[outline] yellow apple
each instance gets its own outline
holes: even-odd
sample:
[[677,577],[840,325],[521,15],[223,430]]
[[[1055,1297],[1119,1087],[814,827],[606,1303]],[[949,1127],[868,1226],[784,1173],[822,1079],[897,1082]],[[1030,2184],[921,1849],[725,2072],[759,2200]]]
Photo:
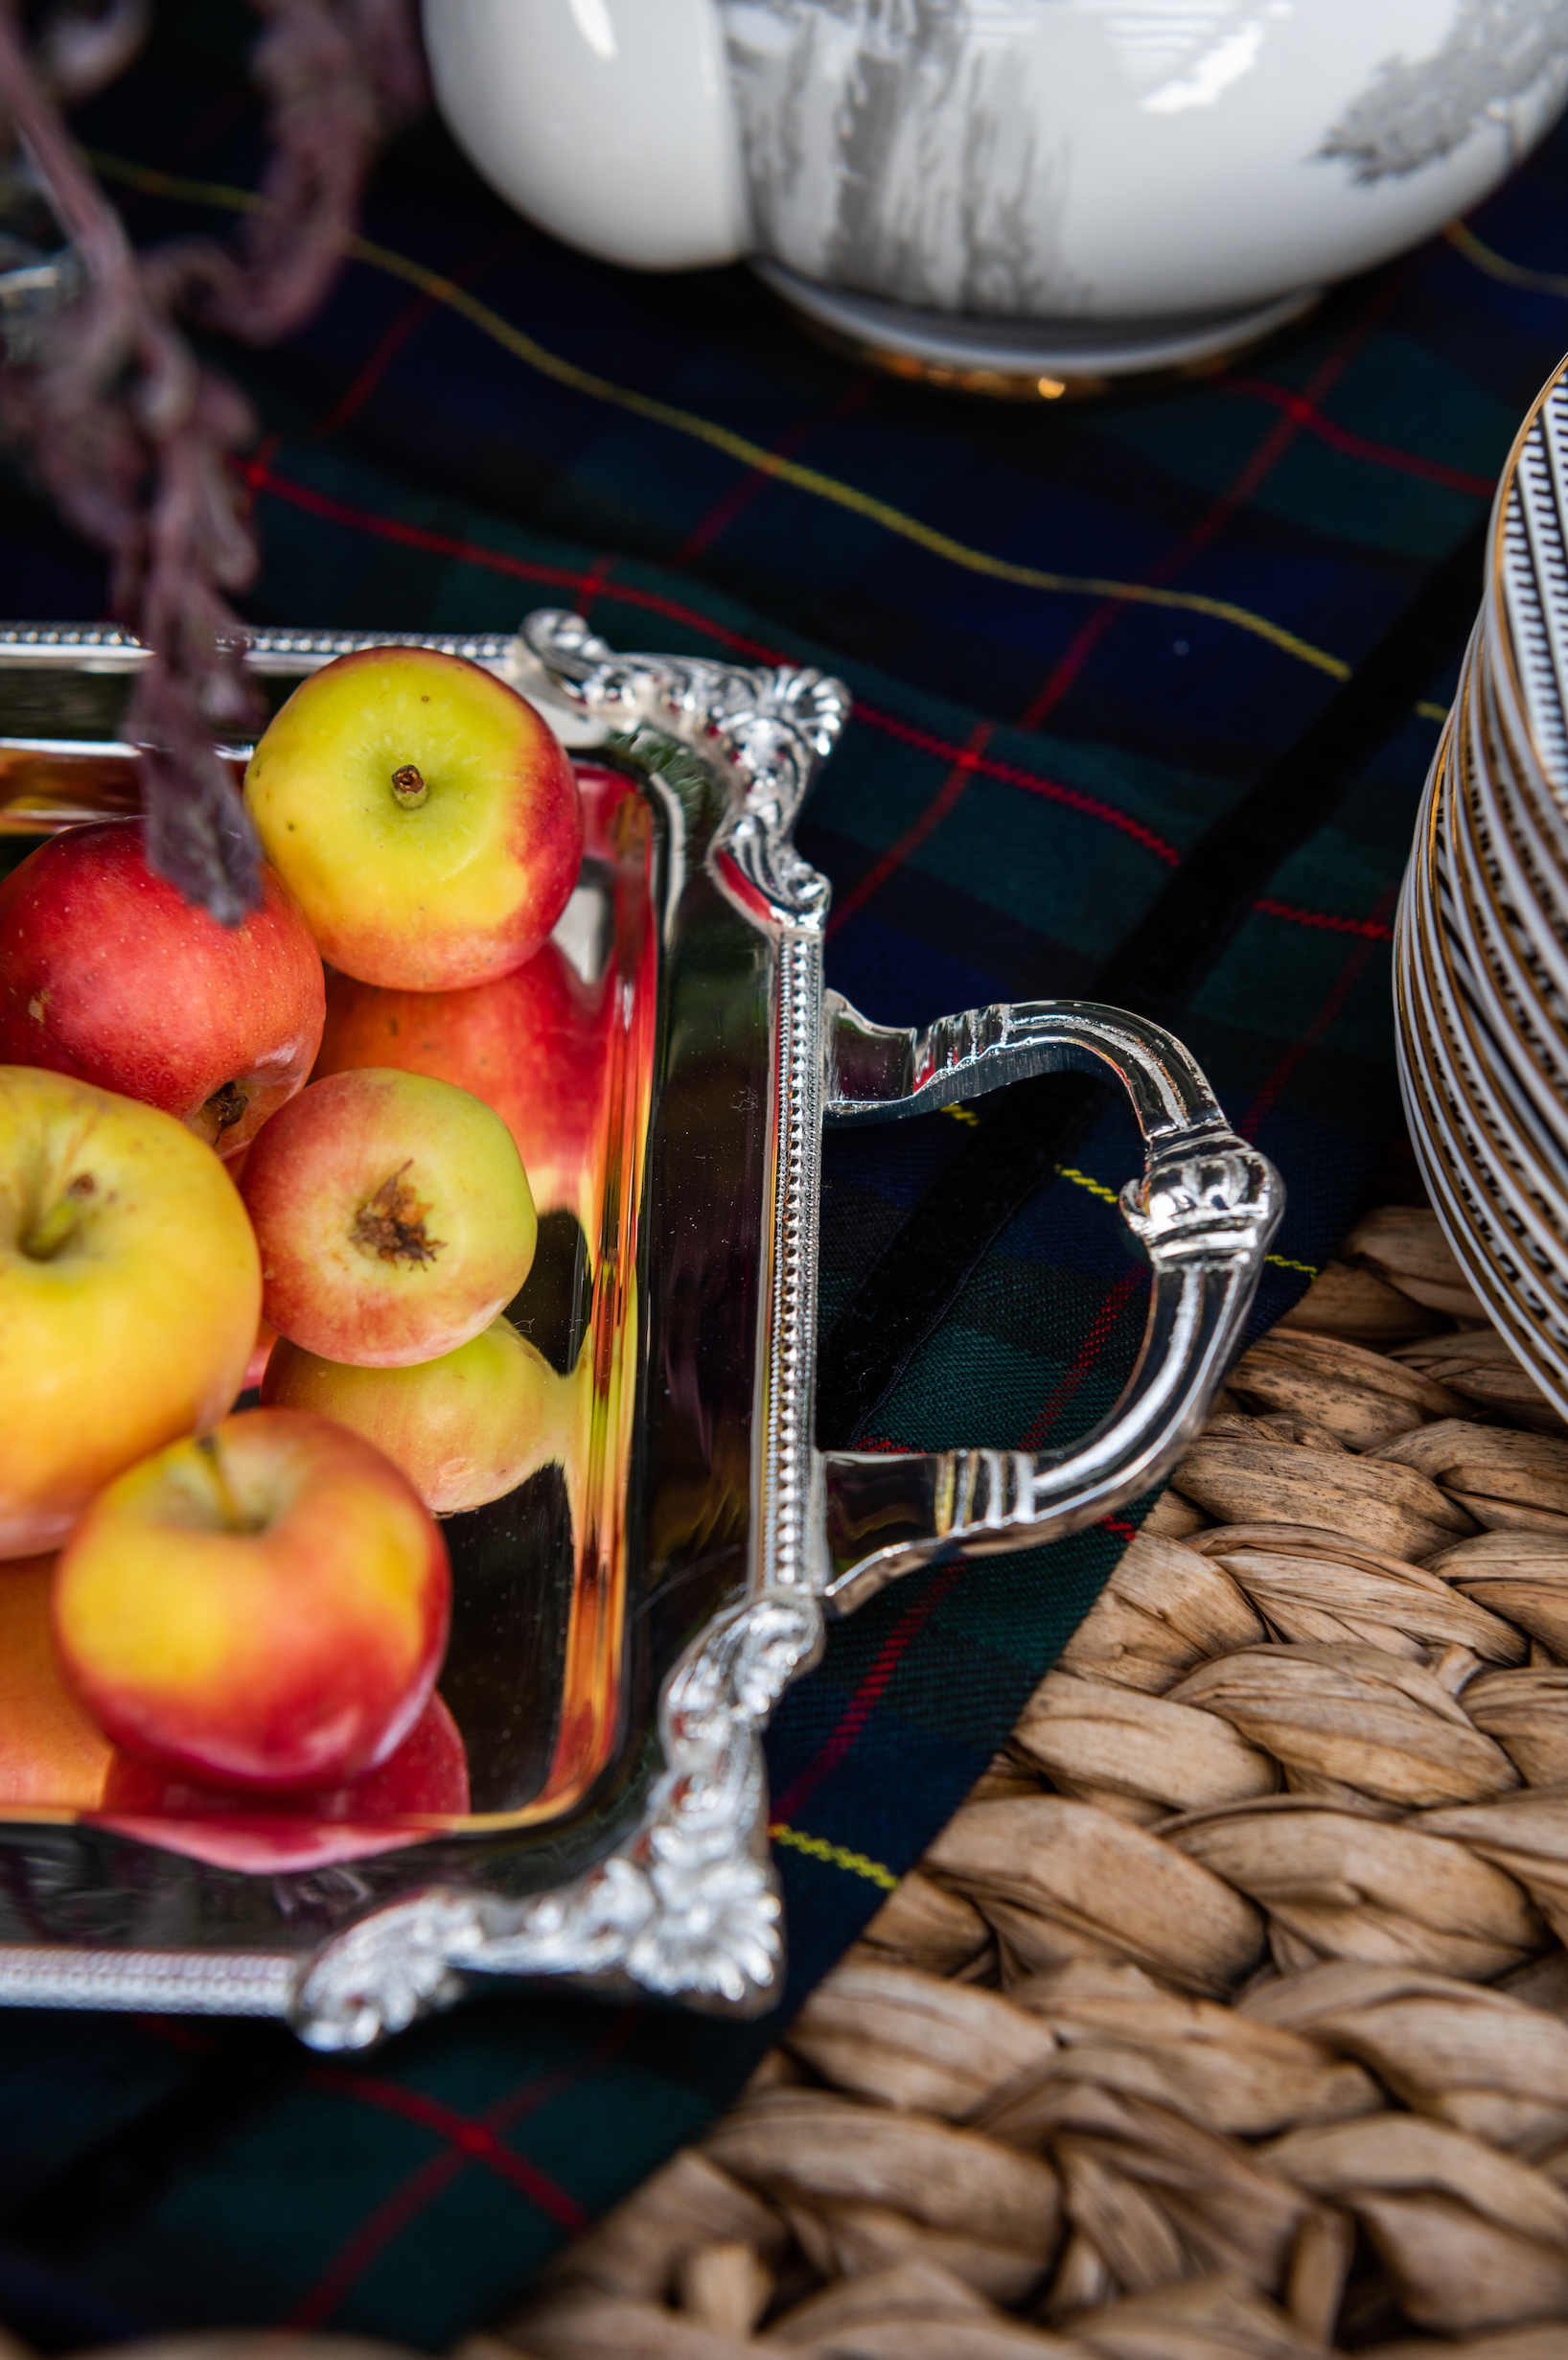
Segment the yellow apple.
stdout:
[[430,991],[472,985],[509,972],[533,955],[553,929],[578,878],[584,828],[575,777],[564,750],[541,716],[518,693],[476,663],[429,649],[380,646],[343,657],[325,666],[294,691],[265,732],[246,770],[245,799],[268,858],[291,891],[331,965],[365,983]]
[[374,1443],[402,1470],[430,1511],[444,1515],[475,1508],[501,1496],[558,1455],[559,1380],[545,1358],[502,1317],[455,1351],[417,1365],[384,1368],[351,1366],[325,1359],[281,1338],[272,1350],[262,1388],[262,1405],[300,1409],[333,1419]]
[[55,1559],[44,1556],[0,1566],[0,1816],[9,1808],[30,1806],[93,1810],[99,1805],[113,1760],[113,1748],[65,1683],[51,1629],[50,1593]]
[[241,1199],[218,1156],[172,1115],[44,1069],[0,1066],[0,1558],[33,1554],[60,1543],[101,1486],[147,1453],[222,1416],[239,1389],[256,1335],[262,1289],[258,1248]]

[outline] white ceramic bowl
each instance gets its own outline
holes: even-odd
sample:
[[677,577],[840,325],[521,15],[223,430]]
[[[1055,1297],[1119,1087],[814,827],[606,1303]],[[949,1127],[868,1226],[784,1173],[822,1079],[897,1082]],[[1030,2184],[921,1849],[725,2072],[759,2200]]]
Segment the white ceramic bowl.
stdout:
[[763,256],[774,281],[827,325],[885,345],[1005,368],[1057,354],[1068,367],[1142,366],[1223,348],[1331,281],[1384,260],[1478,201],[1546,130],[1568,90],[1566,0],[950,0],[919,7],[882,0],[425,0],[425,27],[440,104],[458,140],[499,190],[550,229],[608,260],[658,268]]
[[722,21],[712,0],[424,0],[424,34],[438,103],[452,131],[479,171],[519,209],[565,240],[601,257],[641,268],[678,268],[732,260],[749,249],[749,219]]

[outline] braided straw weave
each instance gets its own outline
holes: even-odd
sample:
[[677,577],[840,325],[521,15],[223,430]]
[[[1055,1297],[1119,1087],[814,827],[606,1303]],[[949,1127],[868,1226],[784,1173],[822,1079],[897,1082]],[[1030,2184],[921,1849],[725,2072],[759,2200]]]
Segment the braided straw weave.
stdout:
[[1285,1324],[1249,1352],[1164,1497],[980,1786],[800,2016],[730,2113],[563,2260],[506,2337],[475,2340],[470,2360],[1306,2360],[1331,2350],[1491,2360],[1568,2360],[1568,1432],[1487,1322],[1423,1206],[1372,1214]]

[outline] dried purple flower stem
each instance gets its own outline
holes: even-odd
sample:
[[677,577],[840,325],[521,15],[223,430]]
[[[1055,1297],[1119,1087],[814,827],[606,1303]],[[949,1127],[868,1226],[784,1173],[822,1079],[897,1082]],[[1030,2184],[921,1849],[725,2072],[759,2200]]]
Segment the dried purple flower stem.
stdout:
[[424,99],[423,70],[405,0],[254,0],[266,21],[254,64],[269,102],[273,145],[257,207],[232,248],[207,239],[179,240],[137,256],[116,212],[75,148],[19,28],[15,0],[0,0],[0,106],[23,145],[85,270],[85,295],[58,317],[37,361],[0,367],[0,413],[73,525],[111,554],[114,613],[150,649],[126,714],[126,733],[136,746],[150,861],[191,899],[232,925],[259,901],[259,851],[234,780],[214,741],[253,731],[261,709],[241,659],[245,632],[225,596],[253,578],[258,555],[227,462],[254,430],[248,405],[222,378],[199,365],[175,322],[176,310],[261,344],[297,328],[323,297],[351,237],[359,192],[380,136]]

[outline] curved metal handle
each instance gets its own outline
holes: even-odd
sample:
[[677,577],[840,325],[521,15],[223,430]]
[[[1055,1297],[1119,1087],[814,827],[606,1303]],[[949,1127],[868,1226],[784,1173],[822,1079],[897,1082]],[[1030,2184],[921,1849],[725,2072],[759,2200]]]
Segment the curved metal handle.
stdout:
[[1182,1455],[1236,1350],[1283,1204],[1283,1186],[1270,1161],[1234,1135],[1194,1059],[1168,1032],[1125,1011],[1070,1001],[1000,1006],[945,1019],[923,1031],[873,1026],[831,992],[826,997],[825,1120],[836,1123],[890,1120],[953,1103],[1039,1072],[1104,1066],[1127,1089],[1145,1145],[1145,1172],[1122,1190],[1119,1208],[1154,1266],[1150,1308],[1136,1369],[1117,1405],[1090,1433],[1067,1447],[1040,1452],[983,1450],[918,1454],[822,1453],[828,1566],[824,1599],[844,1613],[893,1579],[954,1550],[975,1556],[1039,1544],[1079,1529],[1155,1487]]

